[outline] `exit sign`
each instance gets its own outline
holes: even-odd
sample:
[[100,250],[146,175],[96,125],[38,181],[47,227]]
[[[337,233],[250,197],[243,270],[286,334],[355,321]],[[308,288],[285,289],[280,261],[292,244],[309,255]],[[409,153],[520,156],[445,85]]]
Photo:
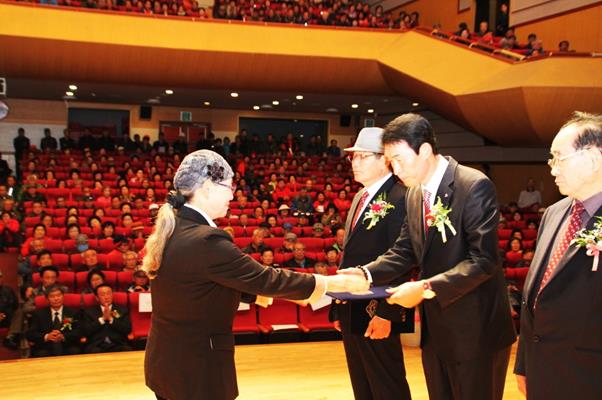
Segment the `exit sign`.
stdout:
[[192,121],[192,113],[188,111],[181,111],[180,114],[180,120],[183,121],[188,122]]

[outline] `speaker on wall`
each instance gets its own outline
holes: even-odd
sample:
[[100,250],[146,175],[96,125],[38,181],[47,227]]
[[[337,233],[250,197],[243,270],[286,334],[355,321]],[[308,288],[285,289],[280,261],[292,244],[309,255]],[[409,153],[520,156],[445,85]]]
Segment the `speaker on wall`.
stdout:
[[343,127],[349,127],[351,123],[351,120],[352,116],[348,114],[343,114],[341,115],[340,116],[340,126]]
[[140,106],[139,114],[139,118],[141,119],[150,120],[152,117],[152,106],[145,105],[141,105],[143,106]]

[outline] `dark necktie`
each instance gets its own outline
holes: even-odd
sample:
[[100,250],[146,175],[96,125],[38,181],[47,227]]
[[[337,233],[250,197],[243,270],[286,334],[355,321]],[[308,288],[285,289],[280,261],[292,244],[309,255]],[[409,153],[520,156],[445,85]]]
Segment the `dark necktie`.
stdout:
[[54,312],[53,324],[53,328],[56,329],[60,329],[61,325],[61,322],[59,316],[59,312],[57,311]]
[[369,194],[367,190],[365,190],[360,199],[356,208],[352,222],[351,230],[353,231],[360,217],[360,215],[364,207]]
[[577,231],[581,229],[581,215],[584,210],[583,204],[579,201],[575,200],[571,214],[562,234],[557,237],[562,239],[560,242],[556,244],[555,248],[551,256],[543,277],[537,294],[538,296],[549,281],[559,262],[569,246]]

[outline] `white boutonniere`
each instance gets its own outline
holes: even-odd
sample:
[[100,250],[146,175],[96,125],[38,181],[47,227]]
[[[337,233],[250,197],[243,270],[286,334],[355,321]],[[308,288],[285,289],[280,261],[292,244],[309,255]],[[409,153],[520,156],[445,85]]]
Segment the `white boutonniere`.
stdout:
[[598,271],[599,255],[602,250],[602,217],[597,216],[593,229],[589,230],[582,229],[576,233],[570,244],[576,244],[580,247],[585,247],[587,250],[586,255],[595,257],[593,259],[592,271]]
[[66,330],[72,330],[72,318],[64,318],[62,324],[62,325],[59,330],[60,332],[64,332]]
[[429,228],[435,226],[441,235],[443,243],[446,243],[447,239],[445,228],[446,227],[451,231],[452,235],[456,235],[456,231],[447,215],[453,210],[449,207],[445,207],[442,203],[441,197],[438,196],[437,199],[430,212],[425,218],[426,223]]
[[385,193],[381,193],[378,197],[369,204],[368,211],[365,212],[362,222],[369,221],[369,223],[366,229],[369,230],[373,227],[378,223],[380,219],[384,218],[388,213],[390,209],[394,209],[396,207],[392,204],[387,202]]
[[111,314],[113,318],[117,319],[120,318],[121,315],[120,314],[117,310],[112,310]]

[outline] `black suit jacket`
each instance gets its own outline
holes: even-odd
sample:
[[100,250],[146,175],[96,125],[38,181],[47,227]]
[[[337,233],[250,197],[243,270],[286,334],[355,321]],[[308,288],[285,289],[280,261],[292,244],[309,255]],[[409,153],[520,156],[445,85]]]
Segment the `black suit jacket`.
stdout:
[[[550,279],[539,295],[535,311],[531,305],[539,288],[542,274],[546,267],[555,241],[562,239],[557,236],[571,209],[572,199],[566,198],[549,207],[543,216],[537,240],[537,249],[524,285],[521,313],[521,329],[514,373],[527,376],[528,394],[530,399],[562,400],[573,398],[583,400],[599,399],[602,395],[602,264],[597,271],[592,271],[593,257],[586,255],[586,249],[571,245],[560,261]],[[591,218],[585,229],[592,229],[596,218]],[[594,215],[602,217],[602,207]]]
[[[37,348],[42,349],[50,345],[50,343],[44,341],[44,336],[54,330],[53,323],[53,315],[49,306],[34,311],[31,318],[27,336],[28,340],[34,342]],[[71,325],[72,329],[65,328],[62,332],[65,338],[64,345],[78,345],[81,337],[80,316],[78,310],[63,306],[62,320],[71,319]]]
[[[406,214],[405,209],[405,198],[406,188],[398,182],[395,176],[391,176],[381,187],[371,201],[375,201],[381,194],[385,194],[385,200],[395,206],[385,217],[369,230],[366,229],[369,222],[363,222],[363,213],[353,231],[351,227],[353,218],[364,190],[359,191],[354,198],[347,218],[344,250],[340,268],[343,269],[367,264],[388,250],[399,236],[402,224]],[[373,315],[392,321],[391,333],[413,332],[414,326],[413,310],[405,309],[397,305],[390,305],[384,299],[372,301],[354,301],[338,305],[333,302],[331,307],[330,320],[340,320],[343,331],[363,335]],[[395,280],[392,284],[401,284],[403,280]]]
[[407,216],[399,237],[392,248],[368,266],[375,284],[382,285],[402,276],[408,277],[414,265],[418,262],[420,269],[420,279],[430,279],[437,295],[434,299],[423,301],[420,306],[422,326],[422,346],[429,340],[440,358],[447,361],[462,361],[474,359],[486,352],[494,352],[510,345],[516,338],[511,318],[503,271],[499,262],[497,229],[499,216],[494,185],[486,176],[477,170],[460,165],[452,158],[448,157],[449,164],[445,172],[435,198],[440,197],[444,205],[453,210],[447,215],[458,234],[454,235],[447,229],[447,242],[443,243],[441,236],[436,228],[430,228],[424,240],[422,188],[418,186],[409,189],[406,196],[406,208]]
[[238,396],[234,359],[234,340],[232,325],[242,292],[295,299],[309,298],[315,287],[314,275],[262,266],[234,245],[230,236],[221,229],[210,227],[202,215],[190,208],[184,207],[178,211],[175,229],[165,248],[158,275],[152,282],[152,325],[146,349],[145,366],[146,385],[157,394],[170,400],[187,399],[207,400],[234,399]]
[[117,312],[120,316],[114,316],[113,323],[100,324],[99,319],[103,315],[100,304],[88,309],[84,312],[83,330],[84,334],[87,338],[87,347],[95,347],[102,343],[107,336],[113,343],[123,345],[128,343],[128,336],[131,331],[131,322],[127,308],[112,304],[112,310]]

